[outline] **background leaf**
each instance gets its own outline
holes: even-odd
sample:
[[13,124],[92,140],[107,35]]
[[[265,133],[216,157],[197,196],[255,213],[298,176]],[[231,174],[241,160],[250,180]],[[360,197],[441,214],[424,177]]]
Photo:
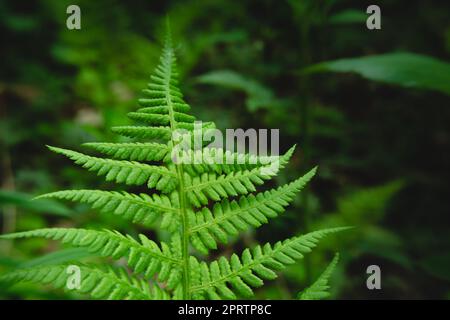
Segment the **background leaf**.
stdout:
[[450,95],[450,64],[440,60],[427,56],[411,53],[388,53],[388,54],[337,60],[324,62],[314,65],[305,69],[306,72],[352,72],[359,74],[367,79],[410,87],[436,90],[446,94]]
[[242,91],[247,95],[246,104],[249,111],[255,111],[262,108],[271,108],[280,105],[281,101],[275,98],[273,92],[269,89],[255,80],[245,77],[235,71],[227,70],[216,70],[202,75],[196,78],[198,83],[209,84],[220,86],[231,89]]
[[336,13],[329,18],[329,23],[338,25],[339,24],[358,24],[365,23],[368,17],[369,16],[362,11],[360,10],[347,9],[349,10],[344,10]]
[[36,266],[49,265],[60,264],[65,263],[69,261],[77,261],[80,259],[88,257],[94,255],[85,248],[69,248],[58,251],[49,253],[45,255],[32,259],[20,264],[17,268],[31,268]]
[[60,216],[64,216],[68,217],[71,215],[71,211],[64,205],[59,202],[55,201],[51,199],[46,199],[32,200],[31,196],[25,193],[13,191],[4,190],[0,190],[0,206],[10,205],[14,205],[18,207],[36,212],[43,214],[50,214]]

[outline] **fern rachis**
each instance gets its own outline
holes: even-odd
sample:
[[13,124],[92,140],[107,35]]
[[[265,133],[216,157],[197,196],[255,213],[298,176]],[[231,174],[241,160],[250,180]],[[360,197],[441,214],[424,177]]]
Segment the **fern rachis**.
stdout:
[[[128,114],[131,119],[146,123],[148,126],[129,126],[113,127],[114,132],[128,137],[147,139],[151,141],[118,143],[91,142],[84,145],[106,156],[96,157],[70,150],[48,147],[53,151],[69,158],[86,169],[117,183],[129,185],[146,185],[151,194],[134,194],[126,192],[91,190],[65,190],[39,196],[83,202],[103,212],[117,215],[146,227],[155,227],[156,221],[160,221],[159,227],[168,231],[171,235],[169,243],[153,241],[139,234],[139,241],[130,236],[109,230],[100,231],[70,228],[49,228],[3,235],[3,239],[39,237],[61,241],[77,247],[84,247],[96,255],[117,259],[124,258],[133,273],[129,276],[123,268],[103,268],[93,265],[80,265],[82,271],[89,274],[83,281],[80,292],[91,294],[94,298],[117,299],[232,299],[253,296],[253,288],[262,286],[264,281],[276,278],[276,272],[300,259],[313,248],[320,239],[345,228],[323,229],[275,243],[244,250],[241,255],[234,254],[228,259],[223,257],[208,263],[191,250],[207,255],[219,243],[227,243],[228,239],[247,229],[260,227],[283,212],[296,195],[316,173],[316,168],[290,183],[268,191],[257,192],[257,187],[275,176],[277,172],[262,169],[270,167],[272,161],[279,161],[280,168],[285,167],[295,148],[276,159],[258,157],[205,147],[200,150],[190,150],[184,156],[212,155],[244,160],[238,163],[175,163],[171,156],[176,142],[172,134],[179,129],[189,130],[193,135],[195,117],[187,114],[190,109],[178,87],[176,61],[170,37],[167,37],[159,65],[151,77],[152,81],[143,92],[145,98],[139,99],[140,109]],[[67,277],[64,263],[14,271],[1,276],[0,280],[15,282],[24,280],[53,284],[57,287],[63,287]],[[214,123],[206,123],[204,127],[213,127]]]

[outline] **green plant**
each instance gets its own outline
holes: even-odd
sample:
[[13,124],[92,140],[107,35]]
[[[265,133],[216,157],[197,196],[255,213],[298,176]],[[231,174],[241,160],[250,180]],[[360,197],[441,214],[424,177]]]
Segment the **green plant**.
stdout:
[[330,293],[328,292],[329,288],[328,282],[339,260],[339,255],[337,252],[335,256],[327,267],[323,272],[312,285],[307,288],[298,294],[298,299],[303,300],[318,300],[323,299],[329,297]]
[[[3,239],[42,237],[85,248],[98,255],[115,259],[125,258],[132,274],[128,274],[125,268],[116,268],[76,263],[80,269],[82,277],[80,292],[90,294],[93,298],[114,299],[231,299],[253,296],[253,287],[263,286],[263,280],[275,279],[278,271],[293,263],[311,250],[321,238],[347,228],[329,228],[294,237],[272,245],[267,244],[244,250],[240,257],[233,253],[229,259],[223,257],[208,263],[192,253],[190,245],[204,255],[217,248],[217,243],[227,243],[229,237],[252,227],[258,227],[279,215],[316,172],[316,167],[296,180],[278,188],[253,194],[257,186],[274,177],[279,169],[273,170],[273,163],[284,168],[295,148],[280,157],[259,157],[239,154],[204,147],[182,154],[192,159],[199,155],[230,156],[234,159],[244,159],[243,163],[224,164],[218,163],[175,163],[172,156],[176,144],[173,133],[180,129],[188,130],[190,139],[199,133],[194,129],[195,118],[187,113],[190,109],[178,88],[176,63],[170,37],[167,36],[160,63],[152,76],[153,81],[143,92],[145,98],[138,100],[142,108],[128,115],[131,119],[150,124],[147,126],[123,126],[111,128],[114,132],[132,138],[146,138],[153,142],[89,143],[85,145],[112,158],[100,158],[65,149],[49,147],[52,151],[66,156],[90,171],[106,176],[106,180],[129,185],[143,185],[158,191],[151,194],[93,190],[68,190],[46,194],[39,197],[65,199],[87,203],[101,210],[152,228],[160,221],[159,227],[170,232],[170,241],[158,244],[140,233],[139,240],[112,230],[92,230],[72,228],[49,228],[3,235]],[[46,283],[51,283],[56,287],[64,287],[68,280],[67,269],[71,263],[39,265],[2,275],[0,280],[14,283],[22,280]],[[204,128],[212,128],[214,123],[205,123]]]

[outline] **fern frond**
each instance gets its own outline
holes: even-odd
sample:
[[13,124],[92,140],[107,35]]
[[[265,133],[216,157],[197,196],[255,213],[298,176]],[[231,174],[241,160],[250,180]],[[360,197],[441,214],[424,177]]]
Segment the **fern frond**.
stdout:
[[[134,120],[141,121],[148,123],[152,125],[159,125],[163,126],[166,125],[170,125],[170,120],[171,120],[170,116],[166,114],[162,114],[145,112],[128,112],[128,117]],[[192,123],[195,121],[195,117],[187,114],[177,112],[173,112],[173,116],[176,121],[180,123]]]
[[[166,104],[165,95],[166,97],[166,91],[162,90],[155,91],[147,90],[143,90],[143,94],[151,97],[157,94],[165,98],[159,99],[158,98],[157,103],[154,103],[155,99],[139,99],[138,102],[143,108],[138,109],[137,112],[143,113],[162,114],[169,114],[169,108]],[[172,102],[172,109],[174,112],[183,113],[183,114],[187,112],[191,109],[190,106],[183,101],[182,103]],[[173,90],[172,93],[173,96]]]
[[298,294],[298,299],[303,300],[318,300],[327,298],[330,296],[329,289],[329,284],[328,286],[329,279],[335,268],[339,260],[339,255],[340,254],[336,253],[333,259],[324,271],[313,284]]
[[224,198],[231,196],[244,195],[256,191],[256,186],[263,184],[265,180],[268,180],[275,176],[278,172],[288,161],[291,154],[286,154],[280,158],[279,163],[275,166],[271,164],[248,170],[234,172],[224,175],[217,175],[214,173],[205,173],[200,176],[192,177],[188,174],[184,174],[187,196],[191,204],[197,207],[208,204],[208,198],[214,201],[218,201]]
[[176,230],[179,222],[178,195],[175,191],[170,196],[154,194],[151,196],[142,193],[139,195],[125,192],[92,190],[65,190],[37,196],[36,199],[43,198],[57,198],[91,204],[94,209],[100,209],[101,212],[118,215],[134,223],[138,223],[150,228],[159,217],[163,217],[164,222],[162,227],[167,228],[171,231]]
[[111,131],[126,137],[137,138],[160,139],[166,141],[170,140],[172,135],[172,131],[170,127],[162,126],[156,127],[134,126],[116,126],[111,128]]
[[110,143],[92,142],[82,144],[99,152],[117,159],[123,160],[136,161],[161,161],[167,156],[169,152],[169,148],[166,144],[154,143]]
[[252,195],[242,197],[237,201],[230,201],[226,199],[221,202],[214,205],[212,211],[206,207],[196,213],[191,211],[189,214],[191,227],[189,231],[193,246],[202,253],[207,254],[209,249],[217,249],[217,242],[227,243],[228,237],[237,235],[240,231],[244,231],[251,227],[257,228],[263,224],[268,223],[268,219],[277,217],[294,198],[296,193],[302,189],[312,178],[316,172],[316,168],[314,168],[300,178],[288,184],[278,188]]
[[63,243],[67,243],[77,247],[86,247],[90,252],[104,256],[108,256],[114,259],[127,258],[128,265],[135,270],[136,273],[143,273],[147,279],[158,273],[158,280],[163,281],[167,281],[168,287],[173,288],[179,283],[180,277],[181,241],[179,235],[174,235],[170,246],[161,241],[161,249],[157,244],[141,234],[139,236],[141,243],[129,236],[125,236],[116,231],[100,231],[83,229],[67,228],[44,228],[30,231],[1,235],[0,239],[11,239],[35,237],[41,237],[54,240],[59,240]]
[[[102,270],[96,266],[74,264],[79,267],[81,276],[79,289],[74,289],[83,294],[88,294],[96,299],[117,300],[156,300],[169,299],[169,295],[162,289],[155,285],[151,286],[144,280],[128,275],[125,270],[121,268],[116,270],[109,268]],[[18,282],[23,281],[47,284],[51,285],[56,288],[67,288],[67,284],[71,274],[68,272],[69,264],[55,265],[38,266],[33,268],[14,271],[0,276],[0,282]]]
[[[324,229],[271,244],[243,250],[241,257],[233,253],[229,260],[223,257],[210,263],[200,261],[190,254],[190,246],[205,254],[241,231],[258,227],[281,214],[297,194],[315,174],[316,167],[300,178],[281,187],[257,193],[257,187],[276,176],[287,163],[294,152],[295,146],[281,156],[260,156],[237,153],[207,146],[212,142],[208,129],[215,128],[214,122],[198,122],[194,116],[188,114],[190,107],[184,100],[178,85],[178,73],[175,54],[168,34],[159,63],[151,76],[151,80],[138,102],[140,109],[127,115],[138,124],[111,128],[113,132],[131,138],[142,138],[149,141],[114,143],[92,142],[84,145],[106,156],[101,158],[61,148],[49,147],[52,151],[64,155],[83,167],[105,177],[109,181],[131,185],[145,185],[160,192],[151,195],[112,191],[88,190],[67,190],[46,194],[39,197],[64,199],[86,203],[103,212],[116,215],[148,227],[154,227],[155,222],[161,218],[161,228],[169,231],[170,243],[162,242],[158,244],[141,234],[139,240],[116,231],[67,228],[49,228],[3,235],[0,239],[39,237],[56,240],[79,247],[99,256],[125,260],[135,276],[127,276],[124,270],[118,272],[82,265],[83,278],[81,292],[90,294],[95,298],[118,299],[205,299],[230,299],[253,296],[253,289],[261,286],[263,281],[277,278],[277,272],[301,258],[314,247],[321,238],[347,228]],[[19,270],[0,277],[0,281],[17,281],[26,280],[56,284],[61,288],[68,279],[64,265],[48,265],[26,270]],[[313,286],[304,291],[301,297],[319,298],[325,296],[327,281],[336,259]],[[164,288],[146,283],[150,279],[162,284]]]
[[156,188],[156,189],[166,193],[173,191],[177,184],[177,180],[175,174],[171,172],[165,167],[148,165],[137,162],[118,160],[114,160],[94,157],[70,150],[59,148],[49,146],[49,149],[57,153],[64,155],[90,171],[97,171],[98,175],[106,175],[106,181],[114,181],[118,183],[124,183],[128,185],[141,185],[146,183],[149,188]]
[[[159,92],[160,96],[164,98],[158,100],[157,105],[149,106],[138,109],[137,112],[138,113],[161,115],[170,115],[169,108],[166,104],[165,96],[166,92]],[[178,120],[186,122],[193,122],[196,118],[186,113],[190,110],[190,106],[183,101],[183,104],[177,103],[173,103],[173,113],[175,120],[179,121]],[[140,99],[138,103],[142,106],[149,105],[153,105],[145,102],[150,101],[155,99]],[[152,92],[148,90],[143,90],[144,95],[150,96],[154,96],[157,92]]]
[[195,284],[191,289],[193,296],[198,299],[206,298],[215,299],[236,299],[235,291],[240,295],[247,298],[253,296],[253,291],[251,287],[259,287],[263,285],[263,280],[271,280],[277,277],[276,271],[280,271],[297,260],[303,258],[303,254],[310,252],[320,239],[330,234],[348,229],[347,227],[320,230],[279,242],[272,246],[268,243],[263,246],[257,246],[251,251],[245,248],[240,259],[235,253],[231,256],[230,261],[223,257],[209,264],[203,262],[199,262],[193,256],[190,261],[190,266],[192,271],[191,276]]
[[294,151],[296,146],[294,144],[284,156],[259,156],[247,153],[234,153],[230,151],[219,148],[204,148],[201,150],[188,150],[183,152],[179,157],[180,162],[184,164],[184,169],[192,176],[197,176],[207,172],[213,172],[219,174],[228,174],[232,172],[249,170],[266,165],[276,165],[281,160],[290,158]]

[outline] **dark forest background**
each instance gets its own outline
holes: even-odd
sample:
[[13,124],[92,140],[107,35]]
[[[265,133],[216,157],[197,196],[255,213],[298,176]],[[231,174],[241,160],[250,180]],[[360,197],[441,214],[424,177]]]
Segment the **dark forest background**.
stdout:
[[[280,184],[289,181],[319,164],[318,174],[284,215],[259,229],[250,231],[223,249],[239,251],[243,245],[268,241],[274,242],[302,232],[328,226],[353,225],[355,229],[323,243],[304,261],[290,268],[283,276],[257,291],[258,298],[291,299],[324,269],[336,250],[340,252],[341,260],[332,279],[332,297],[340,299],[450,299],[450,99],[450,29],[450,1],[375,1],[381,8],[382,30],[367,30],[366,25],[368,3],[357,1],[286,0],[280,1],[111,1],[28,0],[24,1],[0,1],[0,225],[3,233],[53,226],[109,227],[135,235],[135,227],[111,216],[97,213],[86,206],[47,200],[31,201],[32,196],[61,189],[111,188],[110,184],[46,150],[45,144],[80,150],[80,143],[91,141],[118,141],[108,127],[128,123],[125,113],[137,108],[136,100],[158,61],[166,16],[170,17],[174,39],[177,46],[182,88],[194,114],[205,121],[215,121],[219,128],[280,128],[281,153],[295,143],[299,146],[290,164],[276,180]],[[0,272],[37,264],[72,259],[97,259],[80,249],[70,249],[42,239],[0,242]],[[34,299],[57,298],[80,298],[76,295],[21,283],[11,288],[0,288],[0,298]],[[366,287],[366,268],[373,263],[381,267],[382,290],[369,291]],[[72,3],[81,7],[81,30],[68,30],[66,9]]]

